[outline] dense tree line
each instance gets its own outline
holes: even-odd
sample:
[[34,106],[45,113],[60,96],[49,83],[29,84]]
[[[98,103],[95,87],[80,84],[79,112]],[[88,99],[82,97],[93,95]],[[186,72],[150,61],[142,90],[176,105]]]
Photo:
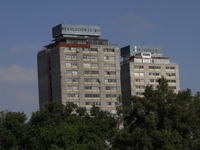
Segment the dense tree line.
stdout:
[[8,112],[2,111],[0,115],[1,122],[0,125],[0,137],[2,137],[0,145],[0,149],[13,150],[46,150],[50,149],[55,150],[77,150],[96,149],[100,150],[102,149],[106,149],[110,147],[111,139],[114,135],[117,129],[117,120],[114,116],[109,113],[105,111],[101,111],[99,107],[95,107],[91,108],[91,114],[86,113],[86,109],[82,108],[70,103],[65,106],[59,103],[53,102],[45,105],[45,107],[43,110],[35,112],[32,116],[30,120],[26,123],[26,117],[24,113],[17,112]]
[[200,92],[193,96],[192,97],[191,90],[187,89],[188,90],[181,91],[177,94],[172,91],[168,86],[167,80],[162,77],[158,82],[157,90],[153,90],[153,86],[147,86],[145,90],[144,97],[132,96],[132,106],[124,111],[123,119],[124,123],[124,128],[114,135],[115,136],[114,140],[112,144],[113,149],[117,149],[122,150],[122,149],[131,150],[152,150],[156,149],[161,150],[196,150],[200,149]]
[[121,105],[117,107],[117,115],[113,115],[108,112],[99,109],[99,107],[93,106],[90,111],[90,114],[87,113],[86,109],[70,103],[66,105],[54,102],[48,103],[46,104],[44,109],[33,113],[29,121],[27,121],[26,115],[22,112],[0,111],[0,150],[82,150],[178,150],[196,150],[200,149],[200,94],[198,91],[193,97],[189,89],[181,91],[177,94],[172,91],[168,86],[167,80],[162,77],[158,81],[158,86],[155,91],[152,86],[147,86],[145,90],[144,97],[133,96],[131,97],[132,105],[129,107],[125,107]]

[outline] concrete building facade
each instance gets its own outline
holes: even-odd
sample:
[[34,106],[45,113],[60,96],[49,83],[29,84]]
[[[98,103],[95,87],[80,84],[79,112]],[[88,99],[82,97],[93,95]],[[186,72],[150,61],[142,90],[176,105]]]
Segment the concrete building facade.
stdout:
[[176,93],[180,90],[179,71],[178,65],[175,63],[170,63],[170,61],[169,57],[163,57],[162,54],[162,48],[159,46],[127,46],[123,48],[121,48],[121,55],[123,58],[123,62],[121,62],[121,83],[122,93],[124,100],[124,105],[129,106],[131,103],[130,99],[131,95],[134,95],[143,96],[144,91],[146,86],[148,85],[152,85],[155,89],[157,85],[158,84],[157,79],[162,77],[163,75],[168,81],[169,87],[175,91]]
[[38,64],[38,70],[39,100],[40,108],[41,110],[46,102],[55,101],[65,104],[68,102],[76,103],[78,106],[85,107],[89,110],[93,105],[99,106],[103,110],[108,110],[112,113],[116,113],[116,105],[118,105],[117,97],[121,92],[120,72],[119,53],[119,47],[116,45],[110,45],[108,39],[98,39],[101,34],[101,30],[100,26],[79,25],[67,24],[60,24],[52,29],[53,33],[54,42],[46,45],[44,50],[40,51],[37,56]]

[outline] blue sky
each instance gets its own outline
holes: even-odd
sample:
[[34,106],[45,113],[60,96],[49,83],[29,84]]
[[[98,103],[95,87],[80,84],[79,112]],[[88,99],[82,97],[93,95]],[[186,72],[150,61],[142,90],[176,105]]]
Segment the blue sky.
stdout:
[[140,45],[143,41],[145,45],[162,46],[164,55],[170,57],[171,62],[177,63],[179,67],[181,90],[184,90],[188,88],[192,90],[193,94],[200,90],[200,80],[198,79],[200,75],[200,71],[199,67],[200,63],[200,41],[200,21],[199,17],[200,13],[200,0],[109,0],[102,0],[98,1],[92,0],[56,0],[37,0],[33,1],[29,0],[21,0],[15,1],[7,0],[1,1],[0,10],[0,72],[0,110],[23,111],[30,117],[31,113],[39,109],[37,81],[37,60],[36,56],[38,51],[44,48],[43,46],[49,44],[52,39],[52,34],[51,29],[58,24],[63,23],[67,23],[93,25],[101,25],[101,38],[110,40],[110,43],[114,43],[121,47],[129,45]]

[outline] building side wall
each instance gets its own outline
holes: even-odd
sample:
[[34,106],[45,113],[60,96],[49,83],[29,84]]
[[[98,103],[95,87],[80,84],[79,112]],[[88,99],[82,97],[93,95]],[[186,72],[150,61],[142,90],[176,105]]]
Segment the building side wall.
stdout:
[[121,88],[123,99],[123,103],[125,106],[129,106],[131,103],[130,98],[132,94],[131,91],[131,79],[130,68],[130,64],[128,63],[124,64],[121,67]]
[[177,81],[176,84],[177,89],[176,92],[177,94],[180,90],[180,81],[179,68],[178,64],[174,64],[175,68],[176,80]]
[[121,48],[121,55],[122,57],[126,55],[130,54],[130,46],[126,46],[126,47]]
[[130,98],[131,95],[143,96],[143,94],[147,85],[152,85],[155,90],[158,84],[157,80],[163,76],[168,80],[168,84],[171,89],[177,94],[180,89],[179,70],[178,65],[173,63],[165,64],[145,63],[139,63],[129,62],[121,65],[121,81],[122,93],[124,100],[124,105],[128,107],[131,103]]
[[61,70],[60,54],[60,50],[58,46],[51,48],[51,57],[50,55],[51,61],[51,73],[52,89],[52,100],[55,101],[60,102],[62,101],[61,92],[61,77],[62,79]]
[[[138,63],[130,62],[130,66],[131,82],[131,94],[134,95],[139,95],[144,92],[145,88],[147,85],[151,85],[155,88],[157,87],[158,83],[159,82],[155,81],[163,76],[169,81],[168,83],[169,87],[173,89],[175,93],[178,93],[179,89],[180,90],[179,71],[178,71],[179,69],[177,64],[169,63],[171,64],[164,64],[146,63]],[[135,67],[136,66],[141,66],[141,68]],[[155,67],[154,69],[149,69],[152,68]],[[170,69],[171,68],[175,68],[174,69]],[[168,68],[170,68],[169,69],[165,69]],[[159,68],[156,68],[157,67]]]
[[45,103],[51,101],[51,85],[50,68],[50,55],[49,50],[44,50],[40,52],[39,52],[37,56],[38,72],[38,81],[39,97],[39,106],[41,110],[43,108]]

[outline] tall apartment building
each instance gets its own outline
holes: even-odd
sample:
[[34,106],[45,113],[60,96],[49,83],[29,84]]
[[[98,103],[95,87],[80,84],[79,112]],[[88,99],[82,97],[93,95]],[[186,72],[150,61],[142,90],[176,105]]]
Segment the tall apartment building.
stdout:
[[124,105],[128,106],[131,104],[130,97],[131,95],[135,95],[142,96],[147,85],[152,85],[155,89],[157,85],[158,84],[157,79],[163,76],[168,80],[169,87],[175,91],[176,93],[180,90],[179,75],[179,69],[177,64],[175,63],[170,63],[170,61],[169,57],[163,57],[162,51],[162,47],[158,46],[129,46],[131,45],[121,48],[121,57],[123,57],[123,62],[121,62],[121,83],[122,93],[124,100]]
[[56,101],[65,104],[68,102],[76,103],[78,106],[85,107],[89,110],[93,104],[100,107],[103,110],[108,110],[112,113],[116,113],[116,105],[118,105],[117,98],[121,92],[120,71],[119,54],[119,50],[118,46],[114,45],[110,45],[108,39],[98,39],[101,34],[101,30],[100,26],[65,24],[59,24],[52,29],[53,33],[54,42],[49,44],[45,46],[46,48],[38,53],[37,57],[38,61],[38,71],[39,93],[39,99],[40,109],[42,109],[45,102]]

